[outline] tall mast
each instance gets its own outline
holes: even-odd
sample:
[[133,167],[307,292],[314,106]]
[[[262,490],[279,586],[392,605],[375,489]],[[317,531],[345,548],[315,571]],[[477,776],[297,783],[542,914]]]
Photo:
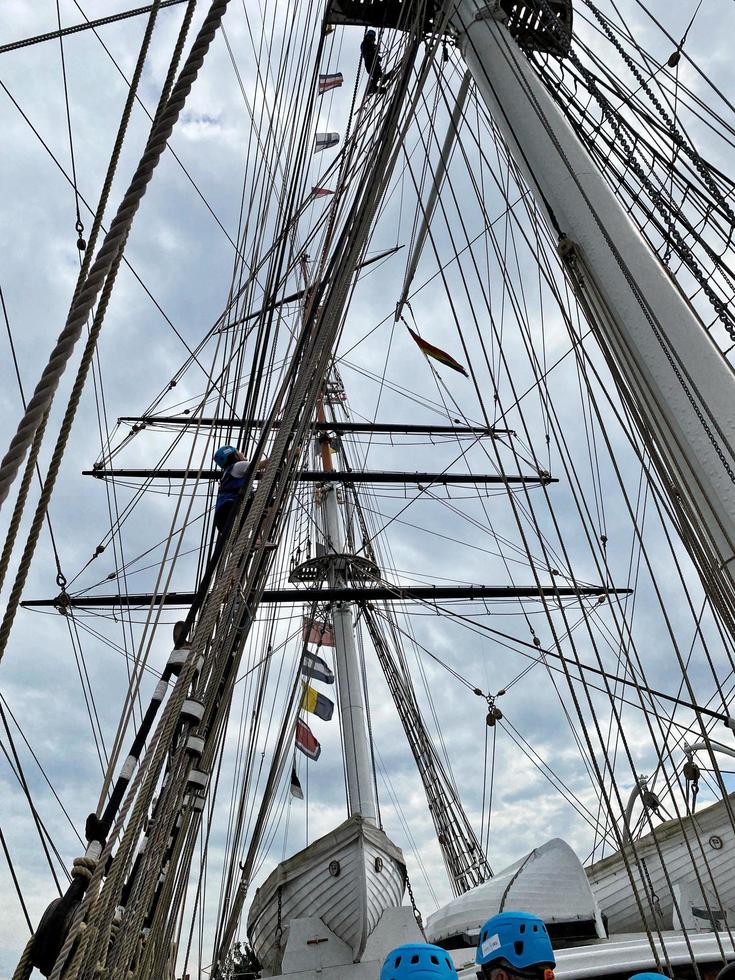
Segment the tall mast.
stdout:
[[643,239],[564,118],[509,31],[500,3],[459,0],[449,22],[479,91],[560,242],[580,304],[588,314],[618,381],[619,390],[639,419],[639,431],[653,453],[660,474],[670,494],[701,571],[732,613],[735,533],[735,454],[730,439],[735,411],[734,373],[703,325]]
[[[338,686],[338,706],[340,715],[347,781],[349,816],[358,815],[377,825],[377,805],[370,748],[367,732],[365,698],[361,667],[356,646],[352,602],[335,602],[332,607],[335,647],[335,670]],[[348,566],[343,557],[346,552],[346,542],[340,512],[337,483],[327,482],[322,487],[322,506],[324,535],[327,554],[333,558],[329,563],[328,581],[331,589],[349,586]],[[323,472],[333,471],[329,435],[322,430],[317,436]],[[323,425],[326,421],[322,396],[317,402],[317,422]]]

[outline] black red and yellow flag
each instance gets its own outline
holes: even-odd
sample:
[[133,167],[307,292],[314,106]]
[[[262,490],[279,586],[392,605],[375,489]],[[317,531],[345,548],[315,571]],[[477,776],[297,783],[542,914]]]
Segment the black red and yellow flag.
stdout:
[[419,348],[425,355],[454,370],[468,377],[467,371],[460,363],[447,352],[423,339],[413,330],[409,327],[406,327]]

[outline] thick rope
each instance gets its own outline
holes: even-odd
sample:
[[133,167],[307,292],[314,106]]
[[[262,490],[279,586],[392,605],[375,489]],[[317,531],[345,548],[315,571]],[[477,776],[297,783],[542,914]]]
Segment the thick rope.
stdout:
[[[36,461],[43,439],[49,414],[46,412],[34,436],[34,439],[21,482],[18,494],[9,525],[0,561],[0,590],[2,590],[17,536],[27,497],[31,484]],[[0,647],[0,660],[3,654]]]
[[4,654],[10,635],[52,493],[54,488],[77,409],[87,377],[118,269],[121,252],[106,282],[95,318],[86,343],[84,354],[67,407],[55,448],[15,577],[0,628],[0,662]]
[[78,942],[71,961],[64,975],[64,980],[76,980],[84,957],[89,944],[96,934],[96,929],[88,927],[83,921],[80,926],[78,937]]
[[[242,623],[242,614],[230,615],[238,604],[237,592],[234,596],[232,586],[257,551],[256,535],[271,498],[270,490],[276,490],[275,497],[282,497],[286,488],[275,484],[289,482],[311,414],[308,402],[314,400],[333,346],[351,276],[345,271],[354,269],[356,254],[364,244],[378,200],[383,190],[374,188],[367,215],[362,216],[343,261],[335,308],[322,330],[312,337],[289,394],[283,427],[277,437],[277,447],[249,513],[204,608],[192,640],[192,650],[187,667],[180,676],[162,717],[148,753],[131,785],[113,831],[100,858],[100,863],[52,973],[51,980],[60,975],[87,907],[94,903],[88,922],[90,926],[110,921],[138,835],[179,720],[181,706],[193,676],[195,661],[210,641],[217,617],[224,623]],[[265,582],[264,564],[259,554],[254,561],[253,577],[242,597],[244,606],[250,606]],[[116,938],[115,949],[108,964],[109,977],[122,976],[125,967],[124,928]],[[123,824],[126,830],[101,895],[96,895],[103,865]],[[391,167],[398,155],[385,150],[376,171],[382,174],[389,156]],[[173,802],[174,791],[183,789],[173,777],[165,795]],[[169,814],[158,817],[155,836],[163,834]],[[99,931],[96,946],[102,949],[108,928]],[[90,955],[79,975],[86,978],[88,961],[93,958],[95,970],[100,960]],[[286,463],[283,482],[279,477],[278,459]],[[144,895],[150,884],[145,875],[139,887]],[[223,611],[222,603],[228,592],[232,597]],[[171,772],[178,774],[181,765],[178,759]],[[269,527],[261,528],[266,538]],[[155,852],[154,840],[149,844]]]
[[[119,269],[123,256],[126,238],[109,272],[87,340],[44,483],[6,608],[0,628],[0,662],[4,654],[35,550],[76,414]],[[195,7],[194,0],[190,0],[182,25],[154,120],[153,128],[167,101]],[[115,165],[119,155],[133,102],[144,63],[153,25],[149,21],[149,29],[144,40],[130,89],[130,95],[123,118],[114,155]],[[31,453],[39,451],[41,441],[36,437]],[[103,214],[102,200],[95,221]],[[4,570],[0,560],[0,588]],[[98,230],[93,227],[89,242]],[[10,550],[6,544],[2,558]],[[13,516],[14,520],[18,509],[17,504]],[[36,462],[29,457],[29,464]]]
[[[169,97],[173,86],[183,50],[196,6],[196,0],[189,0],[180,28],[177,40],[170,62],[169,67],[152,123],[153,128]],[[118,738],[122,734],[120,728],[110,755],[107,770],[103,782],[98,809],[103,805],[103,801],[107,796],[122,745]],[[2,654],[2,648],[0,644],[0,657]],[[129,697],[134,697],[134,693],[130,693]]]
[[[91,330],[48,471],[8,602],[0,631],[0,661],[4,653],[48,505],[71,427],[105,312],[98,310]],[[147,54],[160,1],[153,4],[140,49],[107,171],[75,289],[72,308],[85,281],[101,226]],[[16,539],[30,485],[33,470],[36,465],[49,413],[47,409],[36,431],[0,560],[0,589],[3,584]],[[121,248],[118,263],[122,256]]]
[[[241,532],[241,538],[247,537],[248,529],[261,520],[265,502],[275,498],[274,510],[278,505],[279,493],[275,486],[276,474],[285,468],[289,442],[293,440],[299,455],[332,354],[353,273],[367,240],[377,208],[394,167],[405,134],[406,122],[399,126],[398,109],[403,100],[407,83],[404,78],[400,93],[394,95],[392,108],[385,121],[382,146],[374,162],[369,183],[365,187],[346,241],[342,243],[340,261],[336,256],[333,285],[323,311],[317,318],[312,338],[289,396],[261,484]],[[229,948],[242,911],[249,882],[243,874],[224,927],[212,970],[216,974]],[[245,581],[241,594],[255,604],[258,599],[258,583]],[[422,88],[431,58],[427,53],[416,86],[415,102]],[[304,314],[307,323],[311,312],[308,308]],[[410,119],[414,113],[408,112],[404,118]],[[281,489],[280,498],[285,496],[286,489]]]
[[74,302],[66,323],[19,425],[8,451],[0,464],[0,508],[7,497],[40,421],[50,407],[61,377],[95,301],[131,227],[138,208],[196,78],[230,0],[214,0],[171,96],[150,137],[145,151],[82,290]]
[[[126,824],[126,835],[135,841],[142,816],[139,811],[148,786],[152,781],[152,762],[157,756],[163,740],[170,736],[178,720],[178,715],[192,678],[194,666],[190,655],[189,664],[182,670],[170,699],[149,744],[146,754],[129,786],[126,798],[121,806],[84,897],[72,920],[70,928],[48,980],[60,980],[66,962],[78,935],[82,923],[89,912],[88,925],[99,929],[100,934],[98,944],[110,933],[114,916],[107,917],[107,929],[100,928],[100,921],[104,927],[105,917],[101,914],[105,905],[104,896],[99,890],[107,863],[122,828]],[[120,846],[104,887],[107,892],[118,877],[122,879],[132,845],[125,849],[124,840]],[[127,819],[132,806],[133,812],[131,819]]]
[[[125,831],[117,849],[115,860],[88,922],[99,927],[97,958],[107,957],[108,945],[102,942],[111,932],[114,914],[142,827],[150,806],[163,763],[170,748],[174,733],[180,722],[180,712],[193,678],[199,654],[193,649],[186,666],[179,677],[142,762],[130,787],[100,860],[104,862],[112,850],[114,841],[125,825]],[[49,980],[56,980],[65,952],[63,948]],[[98,866],[91,887],[99,883],[102,868]],[[74,943],[71,934],[76,924],[76,918],[67,941],[69,950]],[[78,920],[84,919],[85,909],[79,908]],[[124,931],[122,922],[117,932],[124,940]],[[110,962],[103,964],[109,969]],[[85,970],[80,976],[88,975]]]
[[31,953],[33,944],[33,936],[28,941],[25,947],[22,955],[12,977],[12,980],[29,980],[33,969],[33,965],[31,957]]
[[[192,641],[192,648],[187,665],[179,676],[155,732],[149,741],[149,747],[129,788],[113,829],[109,836],[86,895],[76,913],[49,980],[59,980],[65,963],[72,949],[81,923],[90,911],[88,925],[98,927],[96,950],[89,949],[86,961],[79,973],[79,977],[93,976],[100,966],[99,955],[106,955],[114,913],[130,862],[164,762],[179,722],[180,711],[194,676],[195,665],[212,631],[213,623],[208,629],[198,628]],[[116,858],[101,892],[97,894],[106,862],[124,825],[126,830],[116,852]],[[221,583],[217,597],[212,596],[212,620],[217,614],[226,591],[230,586],[231,574]]]
[[[212,4],[169,100],[155,121],[147,149],[90,274],[90,279],[99,280],[104,266],[111,268],[129,231],[132,220],[152,173],[201,67],[230,0],[213,0]],[[141,821],[145,811],[141,805],[142,800],[152,794],[155,784],[152,773],[158,767],[142,765],[131,785],[126,803],[121,809],[115,827],[109,837],[91,881],[88,891],[78,910],[52,972],[52,978],[59,978],[86,914],[95,899],[105,863],[134,799],[140,781],[147,769],[147,778],[144,783],[144,792],[138,795],[136,813],[130,823]],[[155,747],[159,750],[168,743],[175,728],[193,668],[193,662],[190,670],[183,670],[168,706],[168,716],[161,719],[162,737],[158,743],[154,735],[149,752]],[[75,317],[85,319],[98,292],[88,281],[79,297]],[[113,236],[118,238],[117,253],[108,244]],[[191,3],[187,21],[187,30],[194,9]],[[74,971],[78,975],[82,964],[81,960]],[[185,33],[179,37],[182,46]],[[181,52],[178,44],[176,58]],[[71,312],[67,325],[73,320]],[[86,309],[82,315],[78,309]]]

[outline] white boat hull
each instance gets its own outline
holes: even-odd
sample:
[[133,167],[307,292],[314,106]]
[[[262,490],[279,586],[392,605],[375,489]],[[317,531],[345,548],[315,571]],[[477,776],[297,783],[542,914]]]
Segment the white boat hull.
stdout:
[[544,919],[552,935],[580,938],[603,937],[605,933],[599,909],[580,860],[566,842],[554,837],[487,881],[453,900],[428,917],[426,931],[429,942],[441,943],[455,940],[476,941],[482,924],[492,915],[510,909],[535,913]]
[[[667,821],[635,843],[635,854],[630,850],[629,863],[649,923],[644,922],[634,896],[623,855],[618,852],[586,868],[591,887],[606,918],[610,933],[636,932],[647,927],[665,929],[690,927],[712,929],[712,921],[706,909],[727,916],[729,909],[735,908],[735,834],[723,800],[689,817]],[[695,864],[704,889],[700,888],[694,866]],[[735,806],[735,794],[730,797],[731,805]],[[653,901],[649,898],[651,890],[655,896]]]
[[385,911],[401,904],[406,879],[405,864],[402,853],[382,831],[358,817],[352,817],[337,828],[278,866],[257,891],[248,916],[248,934],[255,953],[264,969],[264,975],[278,974],[281,968],[290,922],[295,919],[318,918],[350,951],[353,963],[360,960],[368,939]]

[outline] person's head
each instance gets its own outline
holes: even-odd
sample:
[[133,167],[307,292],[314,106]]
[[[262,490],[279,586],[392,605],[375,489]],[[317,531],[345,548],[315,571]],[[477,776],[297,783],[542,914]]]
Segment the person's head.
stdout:
[[371,29],[370,29],[366,31],[365,38],[375,40],[376,38],[376,34],[375,30]]
[[404,944],[392,950],[385,959],[380,975],[380,980],[458,980],[458,976],[450,955],[440,947],[425,943]]
[[702,967],[700,964],[700,973],[704,980],[711,980],[707,975],[707,973],[714,974],[717,980],[735,980],[735,962],[731,962],[724,966],[721,970],[717,971],[716,967],[712,968]]
[[235,462],[244,459],[243,454],[238,451],[236,447],[229,445],[219,447],[215,453],[213,458],[216,465],[222,469],[226,469]]
[[522,912],[503,912],[491,917],[480,930],[476,959],[478,978],[494,980],[553,980],[553,971],[556,963],[549,935],[543,920],[534,914]]

